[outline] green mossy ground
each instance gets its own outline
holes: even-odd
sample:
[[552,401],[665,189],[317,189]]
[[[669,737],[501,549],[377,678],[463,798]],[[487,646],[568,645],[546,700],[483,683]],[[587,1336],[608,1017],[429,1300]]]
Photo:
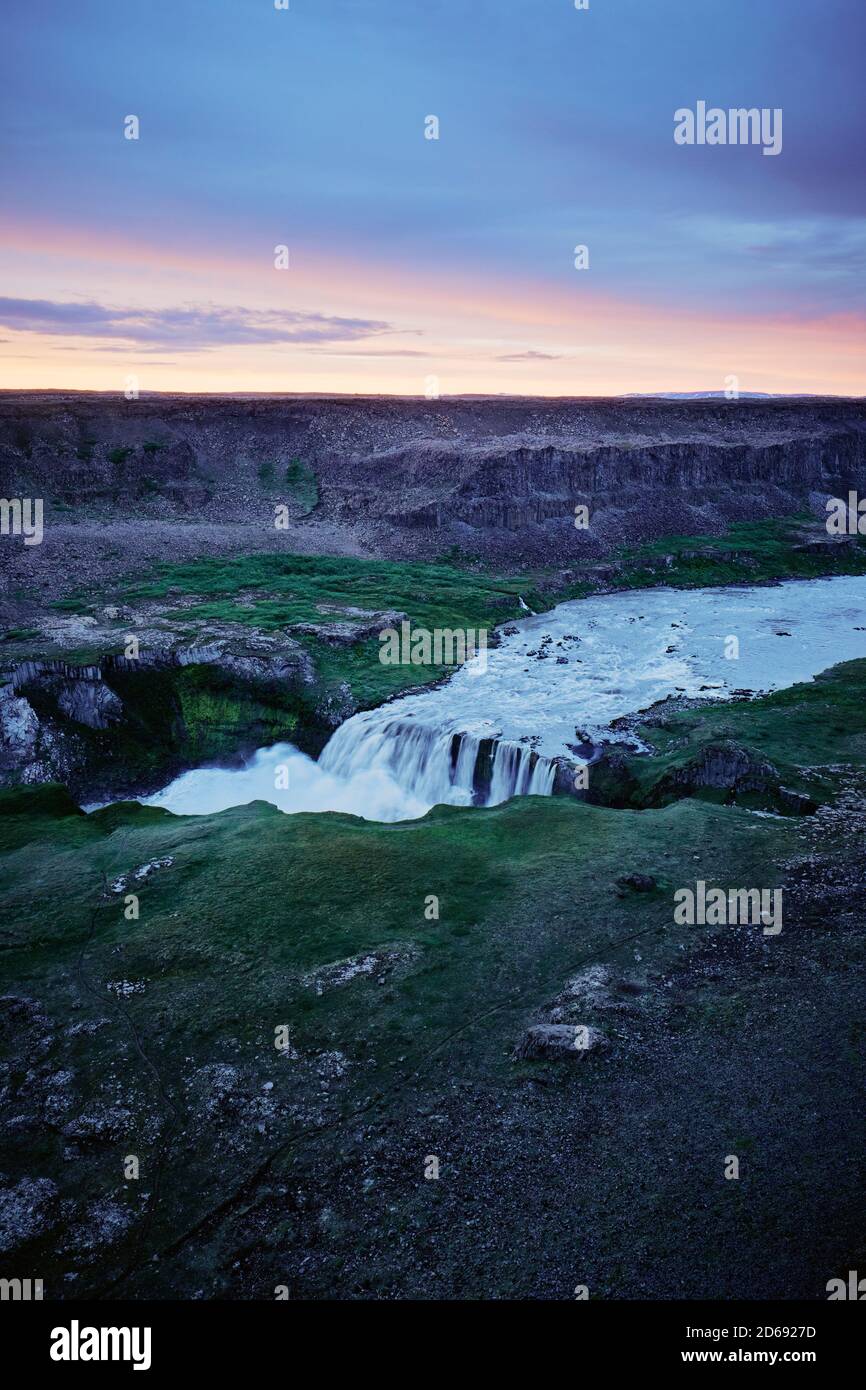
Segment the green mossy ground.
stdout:
[[[119,1096],[129,1116],[117,1137],[80,1145],[73,1162],[62,1162],[69,1137],[42,1127],[38,1167],[80,1204],[109,1193],[135,1218],[130,1237],[94,1264],[71,1261],[96,1288],[193,1227],[279,1148],[291,1169],[291,1145],[312,1127],[342,1125],[372,1104],[398,1128],[415,1116],[420,1090],[434,1095],[459,1076],[461,1085],[511,1090],[540,1066],[510,1061],[510,1053],[534,1010],[558,993],[570,973],[590,963],[626,964],[634,988],[694,943],[695,930],[672,925],[672,888],[693,880],[695,854],[708,881],[762,883],[780,840],[777,827],[735,811],[686,803],[652,814],[607,811],[563,800],[520,799],[484,812],[440,807],[419,822],[385,826],[336,815],[285,816],[260,803],[207,818],[180,818],[127,803],[84,817],[53,788],[14,792],[0,799],[0,845],[4,871],[3,989],[38,1001],[50,1021],[52,1045],[39,1061],[74,1071],[78,1106],[84,1112]],[[209,1065],[242,1066],[251,1103],[271,1081],[274,1111],[260,1135],[250,1123],[215,1153],[222,1116],[208,1124]],[[392,952],[405,964],[319,993],[305,979],[318,967],[371,951]],[[168,856],[175,861],[138,886],[140,920],[124,919],[124,897],[106,891],[113,880],[143,863]],[[4,1153],[2,1168],[13,1180],[35,1169],[32,1136]],[[625,869],[657,876],[653,894],[617,896],[613,881]],[[318,1058],[343,1058],[345,1076],[323,1089],[315,1073]],[[297,1062],[278,1057],[273,1044],[275,1026],[289,1024]],[[123,1184],[120,1165],[127,1152],[140,1155],[144,1182]],[[55,1286],[63,1260],[50,1247],[38,1252],[45,1275]],[[118,1001],[107,987],[118,979],[144,984],[144,991]],[[152,1189],[160,1172],[159,1206],[147,1221],[140,1193]],[[20,1083],[29,1058],[12,1039],[13,1083]],[[71,1025],[107,1020],[94,1035],[68,1034]],[[439,921],[424,919],[429,894],[439,897]]]
[[[126,601],[163,600],[170,616],[194,630],[213,622],[232,622],[271,633],[299,623],[325,623],[348,619],[345,608],[406,612],[414,627],[492,630],[498,623],[521,614],[519,595],[541,604],[528,579],[477,573],[446,564],[430,565],[340,558],[270,555],[217,559],[161,568],[153,578],[131,587],[122,594]],[[385,666],[378,659],[380,644],[374,637],[349,647],[335,647],[303,634],[299,639],[315,660],[323,692],[335,691],[347,681],[360,707],[372,706],[406,688],[441,679],[444,668]],[[174,597],[184,598],[185,607],[172,611],[171,604]],[[186,607],[189,597],[201,600]]]
[[[623,576],[618,585],[625,588],[653,587],[661,583],[674,587],[694,587],[745,582],[756,583],[866,572],[866,537],[858,536],[834,545],[814,546],[814,541],[828,538],[824,529],[815,527],[814,519],[806,515],[734,524],[721,536],[673,536],[621,550],[620,554]],[[803,544],[811,540],[812,548]]]
[[[267,554],[203,560],[159,567],[152,577],[120,591],[128,600],[200,596],[205,616],[238,617],[231,601],[240,595],[253,597],[241,621],[271,629],[288,623],[321,619],[319,604],[350,605],[371,609],[404,608],[419,626],[471,626],[519,614],[518,594],[539,611],[570,597],[582,597],[611,582],[591,579],[556,581],[556,572],[540,570],[507,576],[462,562],[455,549],[436,563],[379,561],[342,557]],[[664,537],[656,541],[622,549],[615,559],[614,588],[658,586],[693,587],[743,582],[759,582],[866,572],[866,537],[852,537],[850,543],[804,548],[804,543],[827,536],[807,515],[731,525],[722,536]]]
[[[593,1297],[822,1296],[826,1279],[856,1265],[866,1234],[862,1213],[863,974],[866,962],[862,925],[843,919],[837,887],[863,855],[847,830],[818,826],[836,896],[769,942],[759,930],[674,926],[673,890],[684,885],[779,886],[812,832],[810,818],[767,818],[693,797],[643,812],[531,797],[486,810],[436,808],[420,821],[384,826],[337,814],[285,816],[261,803],[198,819],[124,802],[85,817],[62,789],[42,786],[0,794],[0,983],[6,1075],[0,1168],[8,1184],[44,1175],[57,1185],[57,1217],[5,1260],[4,1275],[45,1277],[47,1297],[80,1294],[267,1298],[284,1282],[294,1297],[571,1297],[575,1283],[589,1282]],[[199,595],[188,621],[215,615],[266,627],[326,619],[318,604],[405,609],[417,626],[479,626],[517,615],[519,592],[536,608],[570,595],[445,565],[423,566],[267,556],[175,566],[127,592],[130,600]],[[789,785],[828,803],[866,764],[866,662],[853,662],[775,696],[656,714],[645,729],[658,754],[629,760],[640,798],[711,743],[730,740],[775,763]],[[181,719],[198,759],[258,718],[264,743],[272,709],[251,710],[194,669],[139,703],[141,757]],[[598,964],[611,974],[614,1003],[585,1014],[607,1045],[580,1062],[512,1061],[513,1046],[575,973]],[[768,578],[787,542],[761,532],[745,545],[746,562],[665,568],[665,583]],[[354,669],[356,693],[382,698],[375,645],[335,653],[331,679]],[[325,967],[373,953],[376,967],[334,986]],[[616,887],[621,874],[653,875],[649,894]],[[723,1181],[724,1157],[741,1154],[743,1181]],[[443,1180],[424,1181],[426,1155],[442,1155]],[[291,1055],[275,1051],[275,1028],[290,1026]],[[139,1156],[141,1179],[124,1181],[125,1155]],[[138,866],[168,857],[174,862],[134,881]],[[123,915],[128,892],[139,897],[138,920]],[[439,898],[439,920],[424,917],[430,895]]]
[[[688,800],[651,812],[616,811],[561,799],[521,798],[489,810],[437,808],[420,821],[385,826],[335,814],[286,816],[261,803],[198,819],[126,803],[86,816],[56,787],[0,796],[3,881],[2,990],[34,1001],[45,1020],[42,1034],[19,1025],[6,1039],[14,1114],[0,1163],[9,1180],[47,1174],[71,1204],[64,1240],[52,1231],[10,1261],[10,1276],[38,1263],[53,1297],[75,1271],[75,1293],[272,1298],[275,1285],[289,1283],[293,1297],[570,1297],[573,1283],[588,1278],[597,1297],[808,1290],[850,1252],[853,1176],[841,1167],[854,1093],[864,1078],[857,984],[866,963],[863,937],[835,933],[832,919],[767,941],[758,930],[675,926],[673,889],[695,883],[776,886],[801,846],[800,823]],[[613,1010],[581,1014],[606,1037],[606,1050],[579,1063],[512,1061],[514,1044],[575,973],[601,964],[616,981]],[[30,1121],[28,1096],[56,1072],[68,1074],[69,1110]],[[330,987],[321,968],[375,951],[380,964],[346,984]],[[103,1220],[106,1200],[130,1221],[126,1234],[105,1243],[73,1237]],[[114,894],[110,883],[144,863],[169,856],[174,862]],[[118,1108],[116,1127],[82,1140],[80,1118]],[[723,1155],[736,1151],[746,1166],[743,1190],[721,1180]],[[654,875],[651,893],[624,892],[615,882],[624,872]],[[442,1155],[444,1182],[424,1183],[427,1154]],[[130,1152],[141,1161],[141,1180],[124,1182],[121,1165]],[[274,1050],[275,1028],[290,1026],[291,1057]],[[126,891],[139,896],[139,920],[124,918]],[[137,990],[119,999],[107,987],[123,979]],[[430,894],[439,897],[439,920],[424,917]]]
[[[866,659],[840,664],[806,682],[757,698],[706,704],[697,708],[668,712],[662,705],[640,722],[640,735],[652,745],[653,754],[630,757],[626,762],[625,779],[599,774],[598,796],[641,809],[658,803],[659,788],[708,748],[732,744],[775,766],[783,786],[819,804],[832,801],[838,792],[838,764],[858,769],[866,767]],[[779,809],[772,798],[757,793],[740,801],[767,809]],[[703,799],[717,802],[729,799],[725,792],[707,788],[694,793]],[[661,799],[672,800],[683,793],[670,789]]]

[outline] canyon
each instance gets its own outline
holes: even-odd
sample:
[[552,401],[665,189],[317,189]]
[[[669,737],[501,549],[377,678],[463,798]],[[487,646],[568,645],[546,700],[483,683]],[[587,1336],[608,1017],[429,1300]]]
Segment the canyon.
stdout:
[[[866,537],[827,534],[827,498],[863,489],[866,418],[862,401],[197,398],[8,392],[0,397],[0,495],[44,500],[44,539],[0,536],[0,1041],[0,1249],[8,1275],[45,1274],[46,1297],[299,1298],[572,1297],[577,1281],[601,1298],[728,1295],[824,1296],[828,1270],[848,1268],[864,1222],[851,1119],[862,1091],[863,856],[851,851],[866,832]],[[694,882],[784,887],[784,931],[674,921],[674,892]],[[489,632],[487,671],[382,663],[378,634],[413,630]],[[721,1177],[720,1155],[741,1154],[749,1207]]]
[[[574,566],[598,564],[618,545],[668,534],[721,533],[729,522],[824,509],[826,498],[866,490],[866,404],[860,399],[588,399],[461,397],[420,400],[380,397],[194,397],[149,394],[128,402],[120,393],[0,392],[0,496],[45,498],[47,551],[54,526],[73,572],[79,563],[68,522],[88,522],[112,529],[131,547],[121,566],[144,556],[237,547],[284,548],[297,542],[320,553],[364,553],[430,559],[451,548],[486,561]],[[573,525],[576,505],[588,505],[592,524],[580,530]],[[288,508],[289,525],[275,528],[275,508]],[[20,575],[23,561],[11,552],[4,557]]]

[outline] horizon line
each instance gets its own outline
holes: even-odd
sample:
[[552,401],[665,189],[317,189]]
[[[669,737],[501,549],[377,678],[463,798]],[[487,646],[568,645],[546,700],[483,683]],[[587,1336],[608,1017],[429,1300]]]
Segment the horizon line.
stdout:
[[141,400],[178,397],[194,398],[278,400],[282,399],[357,400],[401,400],[423,402],[432,406],[438,402],[468,400],[553,401],[591,401],[660,400],[685,402],[707,400],[722,401],[731,405],[779,400],[799,400],[866,401],[866,395],[804,391],[780,392],[743,391],[729,398],[723,390],[691,391],[664,390],[644,392],[609,392],[576,394],[500,392],[443,392],[431,398],[421,393],[396,392],[298,391],[153,390],[140,391],[136,397],[127,398],[122,390],[78,387],[0,387],[0,398],[18,396],[69,396],[117,398],[132,406]]

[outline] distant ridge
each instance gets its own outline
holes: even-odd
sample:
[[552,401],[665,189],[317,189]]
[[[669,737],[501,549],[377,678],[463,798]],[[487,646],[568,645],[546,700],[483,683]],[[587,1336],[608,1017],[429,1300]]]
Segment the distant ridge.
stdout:
[[734,396],[729,397],[723,389],[714,391],[626,393],[622,398],[683,400],[692,399],[730,399],[732,404],[741,399],[780,399],[789,400],[822,398],[814,393],[785,393],[751,392],[740,391]]
[[[452,549],[488,564],[574,565],[600,561],[620,546],[664,535],[722,534],[731,522],[799,514],[825,516],[825,499],[866,489],[866,401],[837,398],[759,397],[728,401],[718,393],[605,399],[467,398],[145,396],[131,402],[116,394],[5,393],[0,393],[0,497],[45,498],[52,526],[72,521],[131,523],[143,535],[145,520],[211,527],[216,535],[230,525],[245,526],[264,545],[288,543],[288,532],[275,530],[275,507],[288,506],[294,543],[387,557],[436,559]],[[592,513],[589,528],[575,526],[578,506]]]

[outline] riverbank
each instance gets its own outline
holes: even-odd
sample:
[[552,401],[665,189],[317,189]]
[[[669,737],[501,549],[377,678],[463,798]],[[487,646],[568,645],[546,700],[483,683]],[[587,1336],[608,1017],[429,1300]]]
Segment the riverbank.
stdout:
[[[748,523],[734,528],[723,538],[671,538],[660,548],[630,550],[598,572],[548,570],[505,575],[443,559],[435,565],[290,554],[217,557],[165,566],[134,582],[115,580],[109,568],[91,586],[48,604],[26,593],[15,600],[17,619],[0,644],[0,783],[62,781],[85,801],[153,792],[181,772],[207,762],[237,765],[261,746],[287,740],[314,757],[344,720],[410,689],[448,679],[449,668],[386,666],[379,661],[379,630],[404,618],[425,629],[486,629],[494,646],[497,628],[525,613],[520,600],[539,613],[562,601],[626,589],[772,583],[787,578],[866,573],[866,537],[830,544],[823,528],[798,517],[785,522]],[[137,656],[126,658],[129,637],[137,639]]]
[[[738,745],[733,729],[761,729],[756,715],[733,722],[705,720],[716,732],[712,747],[691,750],[698,762],[674,768],[654,757],[645,758],[650,774],[623,756],[630,750],[651,751],[646,727],[677,728],[664,719],[677,701],[696,709],[736,697],[741,701],[808,681],[837,661],[859,692],[856,658],[866,657],[866,578],[845,576],[811,581],[787,581],[772,589],[721,588],[625,592],[564,603],[545,614],[506,624],[493,650],[435,686],[354,715],[339,726],[314,764],[287,741],[260,748],[241,768],[197,768],[173,780],[148,801],[181,814],[209,813],[260,798],[286,811],[342,810],[380,821],[416,818],[437,804],[494,806],[514,795],[562,793],[585,796],[596,804],[651,805],[704,786],[770,797],[772,807],[798,811],[814,805],[806,795],[782,783],[782,773],[757,750]],[[593,749],[588,767],[582,760],[583,749]]]

